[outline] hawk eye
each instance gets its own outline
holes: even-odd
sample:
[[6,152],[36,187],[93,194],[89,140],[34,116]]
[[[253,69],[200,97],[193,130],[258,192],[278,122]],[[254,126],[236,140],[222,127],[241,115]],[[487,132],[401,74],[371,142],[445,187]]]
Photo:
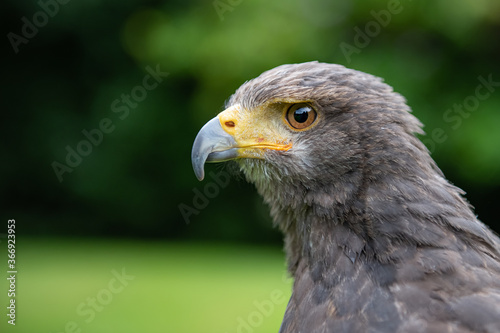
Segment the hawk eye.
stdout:
[[305,103],[297,103],[299,104],[294,104],[288,109],[286,114],[286,118],[289,124],[295,129],[304,129],[310,126],[316,119],[317,114],[315,110],[309,105]]

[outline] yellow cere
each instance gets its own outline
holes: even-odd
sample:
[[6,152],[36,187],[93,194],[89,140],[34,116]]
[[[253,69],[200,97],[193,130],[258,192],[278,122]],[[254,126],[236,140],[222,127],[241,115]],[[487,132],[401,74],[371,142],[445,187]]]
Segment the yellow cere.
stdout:
[[271,104],[267,103],[252,110],[246,110],[238,104],[231,107],[222,112],[218,116],[219,120],[222,127],[228,134],[232,135],[238,145],[240,157],[262,158],[265,149],[285,151],[289,150],[292,146],[290,132],[285,128],[281,118],[282,108],[276,104]]

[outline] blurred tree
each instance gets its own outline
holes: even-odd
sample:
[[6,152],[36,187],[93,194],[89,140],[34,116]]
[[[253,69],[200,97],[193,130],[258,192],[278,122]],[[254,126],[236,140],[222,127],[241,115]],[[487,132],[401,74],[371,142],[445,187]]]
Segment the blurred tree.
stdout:
[[[221,110],[225,99],[242,83],[279,64],[315,60],[341,64],[380,76],[406,97],[416,116],[422,120],[428,135],[423,138],[446,175],[458,186],[464,188],[481,219],[499,231],[494,203],[500,195],[500,112],[500,94],[495,84],[488,97],[470,105],[481,77],[500,83],[500,4],[494,0],[468,1],[374,1],[333,2],[327,1],[220,1],[228,6],[223,12],[210,1],[96,1],[59,3],[56,14],[50,15],[39,3],[5,0],[1,26],[3,32],[24,36],[26,21],[38,26],[37,33],[18,46],[17,54],[8,37],[4,41],[8,47],[2,85],[6,108],[2,125],[2,213],[23,221],[26,233],[221,239],[256,241],[278,241],[281,237],[272,227],[267,211],[251,186],[234,178],[186,225],[178,204],[192,205],[196,191],[203,191],[205,183],[198,183],[191,170],[190,151],[193,140],[201,125]],[[99,128],[106,118],[113,129],[93,144],[85,134]],[[52,167],[55,160],[72,170],[63,174],[61,182]],[[154,89],[149,68],[163,73]],[[78,152],[81,160],[73,156],[74,168],[66,162],[70,150]],[[454,111],[456,104],[468,107],[466,116]],[[340,45],[349,45],[357,50],[347,56]],[[460,122],[447,120],[446,115],[460,116]]]

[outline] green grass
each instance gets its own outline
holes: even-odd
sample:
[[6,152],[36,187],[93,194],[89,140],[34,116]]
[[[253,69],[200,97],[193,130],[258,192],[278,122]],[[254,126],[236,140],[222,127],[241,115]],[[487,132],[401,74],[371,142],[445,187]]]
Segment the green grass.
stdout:
[[[122,332],[222,333],[239,332],[277,332],[290,294],[290,280],[285,278],[284,257],[279,249],[273,248],[229,245],[195,244],[98,240],[24,239],[19,236],[17,240],[16,327],[7,324],[6,308],[8,304],[6,272],[0,283],[0,297],[1,311],[0,332],[32,333],[89,332],[95,333]],[[130,278],[123,284],[116,280],[113,270],[121,274],[123,268]],[[96,310],[88,304],[96,298]],[[4,241],[0,247],[6,254]]]

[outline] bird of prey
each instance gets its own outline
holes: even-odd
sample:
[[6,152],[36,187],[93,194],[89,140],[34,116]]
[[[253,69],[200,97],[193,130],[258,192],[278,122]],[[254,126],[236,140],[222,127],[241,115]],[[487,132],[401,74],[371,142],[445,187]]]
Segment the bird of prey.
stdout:
[[281,333],[378,332],[500,332],[500,239],[476,218],[462,191],[448,182],[415,134],[422,133],[421,124],[410,112],[404,98],[377,77],[338,65],[314,62],[279,66],[242,85],[228,100],[226,109],[206,124],[197,135],[192,149],[192,162],[197,179],[204,179],[204,163],[235,160],[247,180],[254,184],[268,206],[274,222],[283,231],[289,272],[294,279],[293,290],[280,329]]

